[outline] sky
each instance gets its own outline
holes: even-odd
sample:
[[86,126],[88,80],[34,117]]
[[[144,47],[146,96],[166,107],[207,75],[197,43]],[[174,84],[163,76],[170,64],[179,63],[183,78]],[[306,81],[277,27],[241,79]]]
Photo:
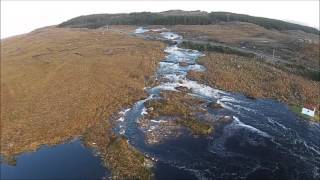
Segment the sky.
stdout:
[[55,25],[77,16],[90,14],[107,13],[118,13],[139,12],[143,11],[156,12],[164,11],[172,9],[191,10],[200,10],[209,12],[214,11],[225,11],[250,15],[277,19],[284,20],[313,27],[319,28],[319,0],[285,1],[278,0],[266,1],[239,1],[241,0],[233,1],[175,1],[119,1],[78,1],[74,0],[70,1],[15,1],[5,1],[1,0],[1,39],[15,35],[26,33],[38,28],[51,25]]

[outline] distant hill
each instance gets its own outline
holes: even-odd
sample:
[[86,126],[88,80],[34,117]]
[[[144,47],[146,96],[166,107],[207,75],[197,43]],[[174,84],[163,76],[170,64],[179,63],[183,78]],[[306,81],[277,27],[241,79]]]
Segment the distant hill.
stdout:
[[167,10],[169,11],[164,11],[157,14],[160,14],[166,16],[183,16],[196,15],[200,16],[198,15],[206,15],[209,13],[207,12],[198,10],[196,11],[191,11],[175,10]]
[[242,22],[247,22],[255,24],[263,27],[267,29],[286,30],[300,30],[308,33],[319,34],[319,30],[315,28],[278,20],[260,17],[251,16],[242,14],[238,14],[227,12],[213,12],[209,13],[202,11],[191,11],[173,10],[156,13],[146,12],[115,14],[97,14],[82,16],[77,17],[64,22],[59,25],[59,27],[69,27],[92,28],[97,28],[102,27],[106,25],[202,25],[215,24],[221,22],[237,21]]

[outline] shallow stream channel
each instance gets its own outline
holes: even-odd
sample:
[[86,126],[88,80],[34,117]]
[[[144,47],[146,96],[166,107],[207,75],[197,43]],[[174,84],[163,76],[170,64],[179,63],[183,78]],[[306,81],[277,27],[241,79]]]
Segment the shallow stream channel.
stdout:
[[[149,97],[138,101],[131,107],[125,107],[117,115],[113,131],[120,136],[125,136],[129,143],[153,162],[151,166],[155,179],[215,179],[219,180],[234,179],[262,180],[267,179],[278,180],[313,180],[320,179],[320,125],[303,120],[290,111],[287,105],[268,99],[253,99],[240,94],[220,90],[187,78],[188,72],[193,71],[206,71],[205,67],[197,63],[198,58],[206,55],[198,51],[180,48],[179,44],[183,41],[183,37],[167,29],[154,29],[138,28],[135,32],[135,36],[148,39],[155,39],[167,42],[166,57],[160,63],[154,77],[155,81],[152,85],[144,88]],[[77,140],[68,143],[51,147],[44,147],[35,152],[23,154],[17,157],[17,162],[15,166],[1,163],[1,178],[6,179],[16,178],[21,179],[86,179],[110,177],[109,173],[101,164],[101,160],[89,149],[82,145],[81,141]]]

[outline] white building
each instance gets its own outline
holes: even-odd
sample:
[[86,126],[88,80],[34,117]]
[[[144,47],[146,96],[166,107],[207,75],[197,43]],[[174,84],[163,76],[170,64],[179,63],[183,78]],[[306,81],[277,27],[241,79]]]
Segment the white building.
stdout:
[[306,106],[302,108],[302,112],[301,113],[309,116],[314,117],[316,109],[316,107],[310,106]]

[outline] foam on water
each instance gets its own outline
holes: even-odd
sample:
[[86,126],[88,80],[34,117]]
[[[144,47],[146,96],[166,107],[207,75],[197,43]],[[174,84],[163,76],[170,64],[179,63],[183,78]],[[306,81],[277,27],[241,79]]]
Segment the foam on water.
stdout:
[[163,91],[178,91],[174,88],[178,87],[178,85],[174,83],[164,83],[162,84],[161,84],[150,89],[149,88],[149,92],[156,92],[160,90]]
[[141,113],[141,115],[145,115],[148,114],[147,110],[144,106]]
[[290,129],[286,127],[282,124],[276,121],[269,117],[266,117],[268,122],[271,124],[273,124],[277,125],[277,126],[282,128],[284,130],[288,130]]
[[167,31],[169,29],[165,28],[160,28],[156,29],[149,29],[154,32]]
[[165,38],[171,40],[177,40],[182,39],[182,36],[179,35],[175,33],[169,32],[162,32],[161,35]]
[[167,80],[169,80],[171,82],[175,82],[176,83],[180,81],[181,80],[185,79],[186,75],[184,74],[178,74],[180,75],[174,74],[166,74],[162,77],[165,78]]
[[136,29],[135,32],[137,34],[141,34],[149,31],[149,30],[142,27],[140,27]]
[[191,89],[192,92],[201,96],[203,96],[207,98],[216,98],[216,99],[221,97],[221,95],[226,95],[227,93],[223,91],[216,89],[212,88],[209,86],[202,84],[198,83],[198,82],[186,79],[182,79],[178,85],[179,86],[187,87],[187,88]]
[[126,108],[128,109],[125,109],[119,112],[120,115],[125,115],[130,109],[131,108]]
[[239,120],[236,116],[233,116],[233,120],[234,120],[232,124],[230,125],[234,126],[247,129],[253,132],[255,132],[260,135],[265,137],[270,138],[271,136],[265,132],[262,131],[252,126],[245,124]]
[[166,74],[167,73],[172,73],[181,71],[181,69],[178,64],[169,62],[160,62],[159,65],[160,63],[160,67],[159,71],[161,71],[161,72]]
[[124,121],[124,117],[120,117],[117,121],[123,122]]
[[118,113],[120,116],[117,121],[123,122],[125,119],[124,117],[127,112],[130,111],[130,108],[126,109],[125,109],[121,111]]
[[150,120],[151,122],[158,123],[165,123],[169,121],[164,120]]
[[219,100],[219,102],[223,102],[221,103],[226,102],[240,103],[242,103],[240,104],[247,103],[238,99],[236,99],[230,96],[222,96]]

